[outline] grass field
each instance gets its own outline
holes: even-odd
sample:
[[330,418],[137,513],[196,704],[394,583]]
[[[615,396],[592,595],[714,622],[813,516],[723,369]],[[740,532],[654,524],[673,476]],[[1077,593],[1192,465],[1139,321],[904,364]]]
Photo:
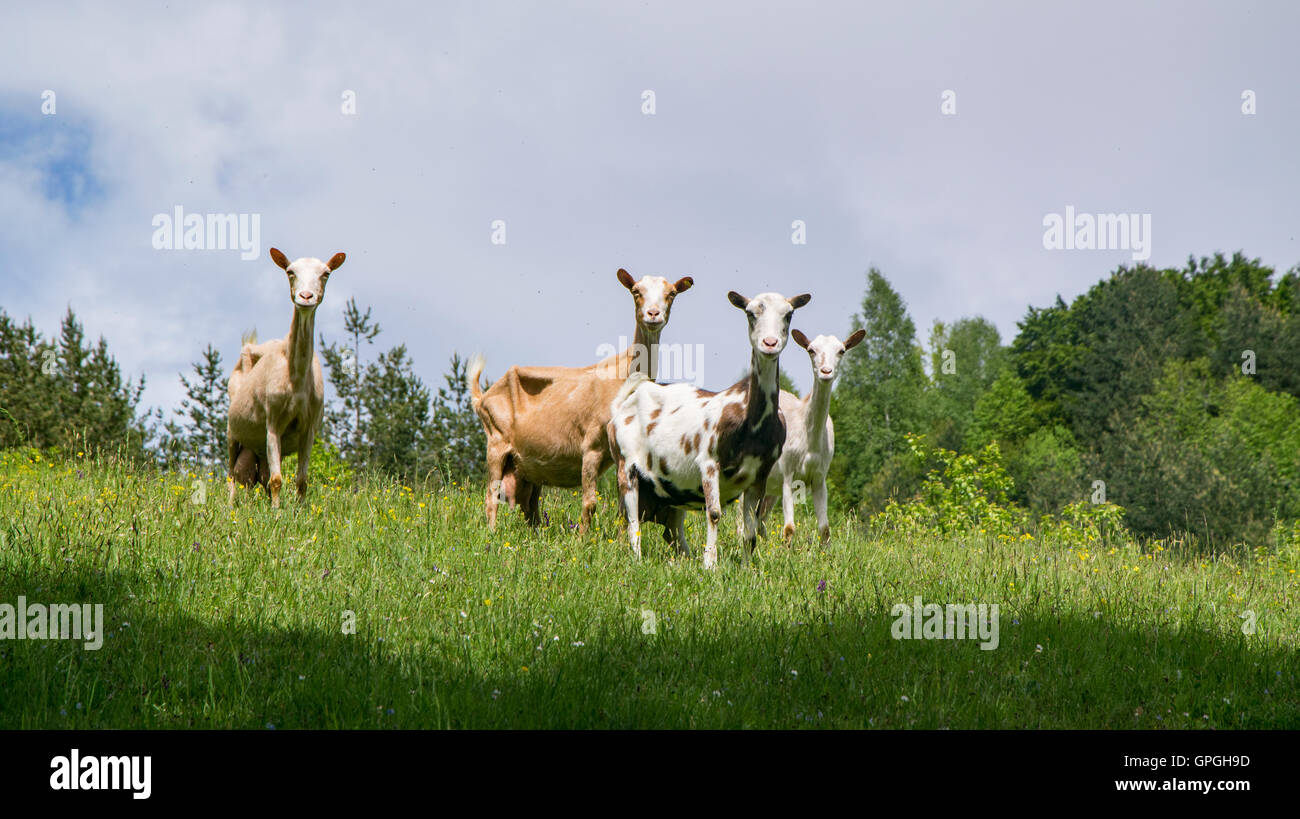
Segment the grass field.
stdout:
[[[574,494],[549,489],[543,499],[552,525],[531,533],[514,512],[490,535],[482,522],[481,487],[452,487],[430,494],[375,480],[348,487],[314,485],[304,506],[291,495],[281,511],[249,495],[229,509],[220,477],[161,474],[71,454],[64,460],[11,451],[0,455],[0,602],[103,603],[107,629],[102,649],[86,651],[79,641],[0,640],[0,727],[9,728],[867,728],[1300,728],[1298,577],[1294,560],[1259,551],[1217,558],[1187,553],[1176,543],[1067,546],[1025,537],[1002,543],[980,535],[910,540],[886,526],[833,518],[831,543],[821,549],[805,524],[791,549],[770,538],[745,565],[734,538],[734,508],[725,512],[718,571],[705,573],[698,559],[674,560],[652,526],[643,561],[634,563],[606,494],[599,529],[580,539],[569,527],[580,510]],[[974,641],[893,639],[891,608],[918,595],[927,602],[999,604],[1000,645],[986,652]],[[687,535],[702,543],[702,518],[690,515]],[[195,479],[206,479],[206,500],[194,503]],[[1255,612],[1254,634],[1243,633],[1245,611]]]

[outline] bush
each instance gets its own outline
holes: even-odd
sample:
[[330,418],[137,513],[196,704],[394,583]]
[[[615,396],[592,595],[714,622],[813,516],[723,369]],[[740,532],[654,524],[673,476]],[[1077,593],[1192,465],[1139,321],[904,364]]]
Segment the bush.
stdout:
[[1085,497],[1087,487],[1083,458],[1075,446],[1073,437],[1065,427],[1060,424],[1036,430],[1020,445],[1013,450],[1009,458],[1009,470],[1014,478],[1017,489],[1014,497],[1032,510],[1039,513],[1058,512],[1068,505]]
[[1300,478],[1295,453],[1300,451],[1300,408],[1293,396],[1268,392],[1245,376],[1213,377],[1205,360],[1168,363],[1152,394],[1144,396],[1140,413],[1103,438],[1099,453],[1091,460],[1094,471],[1105,480],[1111,497],[1127,509],[1129,525],[1137,532],[1154,538],[1185,531],[1210,544],[1266,543],[1275,521],[1300,518]]
[[[312,449],[308,479],[310,484],[321,486],[327,485],[350,486],[355,482],[356,474],[352,466],[344,457],[336,445],[317,439]],[[283,456],[281,466],[282,475],[292,475],[296,473],[297,465],[297,454]]]
[[945,449],[927,450],[920,436],[908,435],[906,439],[913,458],[920,465],[934,457],[943,469],[931,469],[925,478],[916,497],[902,505],[892,500],[877,518],[887,523],[946,535],[979,531],[984,534],[1013,536],[1024,529],[1025,513],[1011,504],[1009,496],[1014,483],[1001,464],[1001,454],[996,442],[987,444],[977,456],[963,455]]

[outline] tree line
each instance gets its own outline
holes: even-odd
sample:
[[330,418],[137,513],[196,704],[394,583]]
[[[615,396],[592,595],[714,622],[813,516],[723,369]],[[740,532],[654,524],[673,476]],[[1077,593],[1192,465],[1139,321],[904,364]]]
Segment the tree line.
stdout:
[[1120,267],[1074,300],[1028,309],[1011,344],[1003,345],[995,327],[979,316],[934,325],[924,348],[901,298],[879,271],[871,269],[856,325],[868,328],[868,339],[846,361],[833,401],[838,451],[832,474],[840,503],[867,514],[915,494],[934,464],[918,463],[903,436],[923,433],[931,446],[972,455],[995,441],[1014,484],[1011,499],[1034,512],[1053,513],[1078,500],[1109,501],[1126,509],[1126,523],[1136,534],[1155,537],[1186,532],[1211,543],[1262,542],[1275,523],[1300,520],[1300,267],[1276,277],[1273,269],[1239,254],[1190,259],[1181,268]]
[[[1013,485],[1010,499],[1037,514],[1054,513],[1079,500],[1107,501],[1124,507],[1127,525],[1137,534],[1158,537],[1184,532],[1212,542],[1261,542],[1275,524],[1300,518],[1300,267],[1282,274],[1239,253],[1194,259],[1179,268],[1119,267],[1072,301],[1028,308],[1011,343],[1004,344],[994,324],[978,315],[932,325],[923,345],[902,298],[878,269],[870,269],[853,326],[867,330],[866,340],[846,358],[831,401],[838,449],[831,473],[832,499],[845,509],[868,515],[917,494],[935,464],[918,459],[906,436],[921,435],[929,450],[976,454],[994,442]],[[188,463],[224,470],[228,367],[210,344],[181,381],[186,396],[177,409],[138,411],[145,381],[125,379],[102,338],[92,346],[70,309],[56,338],[44,338],[29,322],[19,323],[0,310],[0,447],[29,446],[74,450],[111,448],[165,465]],[[483,430],[471,407],[465,361],[456,353],[436,389],[422,382],[404,343],[378,352],[379,323],[351,299],[344,308],[344,337],[318,346],[330,385],[321,437],[327,451],[354,467],[414,480],[434,477],[470,482],[483,476]]]
[[[111,451],[142,462],[152,462],[164,468],[199,467],[223,474],[227,462],[228,366],[214,345],[207,345],[188,374],[178,375],[185,396],[169,414],[158,408],[140,411],[145,377],[134,382],[124,378],[103,337],[93,347],[85,342],[84,331],[71,308],[64,317],[59,337],[47,339],[28,320],[20,324],[0,309],[0,449],[22,446],[69,451]],[[370,357],[370,350],[382,328],[351,299],[344,309],[346,344],[327,344],[322,336],[319,351],[333,394],[327,400],[320,438],[325,454],[343,459],[351,468],[378,471],[408,481],[431,479],[466,481],[483,476],[484,431],[471,407],[466,361],[454,353],[442,385],[433,390],[419,378],[404,343]]]

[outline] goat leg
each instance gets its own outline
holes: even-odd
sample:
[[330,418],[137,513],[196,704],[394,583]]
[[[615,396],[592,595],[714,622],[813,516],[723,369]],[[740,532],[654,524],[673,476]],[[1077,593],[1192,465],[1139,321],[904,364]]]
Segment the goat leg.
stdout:
[[267,461],[270,472],[268,484],[273,508],[278,508],[280,492],[283,482],[281,471],[281,454],[280,433],[268,422],[267,431]]
[[825,475],[822,475],[815,484],[812,491],[816,516],[817,518],[820,541],[823,546],[829,541],[830,537],[827,509],[827,491]]
[[299,446],[296,482],[299,500],[305,500],[307,491],[310,456],[314,441],[314,435],[312,430],[305,430],[302,435]]
[[641,559],[640,534],[640,513],[638,501],[638,479],[633,468],[629,468],[626,474],[620,464],[619,475],[619,482],[626,513],[629,541],[636,559]]
[[787,475],[783,482],[782,492],[784,525],[783,530],[783,536],[787,546],[792,542],[795,531],[794,494],[792,479]]
[[597,481],[605,453],[599,448],[592,446],[583,453],[581,478],[582,486],[582,510],[579,527],[579,535],[585,534],[591,525],[597,505]]

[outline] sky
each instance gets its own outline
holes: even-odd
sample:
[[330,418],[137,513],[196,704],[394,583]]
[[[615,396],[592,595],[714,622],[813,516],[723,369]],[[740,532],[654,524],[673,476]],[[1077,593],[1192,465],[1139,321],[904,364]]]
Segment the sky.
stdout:
[[[371,308],[383,331],[361,361],[404,341],[424,382],[438,387],[452,354],[484,353],[490,379],[512,364],[585,365],[633,331],[632,300],[614,276],[618,269],[696,281],[676,302],[662,340],[704,353],[696,372],[669,373],[717,390],[734,382],[750,361],[744,317],[726,301],[727,291],[813,294],[791,324],[809,334],[849,335],[873,265],[902,293],[923,343],[933,322],[983,315],[1010,341],[1028,307],[1073,298],[1135,256],[1133,248],[1047,249],[1043,241],[1049,214],[1123,214],[1150,219],[1149,265],[1182,266],[1189,257],[1241,250],[1282,272],[1298,263],[1300,94],[1299,6],[1289,3],[1030,3],[484,2],[456,3],[7,3],[0,38],[0,309],[52,335],[70,306],[93,339],[104,336],[127,375],[147,377],[144,405],[175,409],[182,396],[179,378],[212,342],[233,366],[242,333],[255,327],[263,339],[286,334],[292,313],[284,275],[267,255],[273,245],[292,258],[347,253],[316,315],[318,336],[342,342],[342,308],[350,297]],[[181,208],[185,214],[243,214],[261,225],[258,251],[155,248],[155,219]],[[792,343],[781,362],[802,390],[811,383],[810,365]]]

